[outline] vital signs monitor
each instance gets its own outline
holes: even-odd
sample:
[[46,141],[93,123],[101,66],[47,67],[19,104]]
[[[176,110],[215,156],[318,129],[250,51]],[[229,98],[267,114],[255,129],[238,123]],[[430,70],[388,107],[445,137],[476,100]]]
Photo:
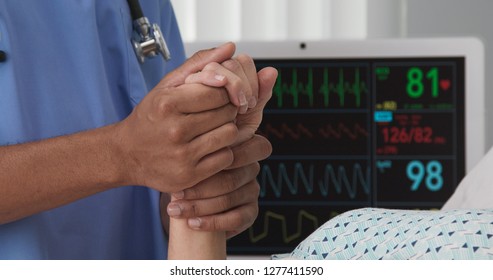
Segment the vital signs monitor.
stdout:
[[[254,226],[228,242],[228,254],[261,255],[290,252],[295,246],[326,221],[336,215],[355,208],[370,207],[405,209],[439,209],[452,194],[463,177],[479,160],[485,152],[484,113],[484,53],[482,42],[473,38],[398,39],[308,42],[243,42],[237,44],[237,53],[246,53],[253,57],[258,69],[269,65],[277,68],[279,74],[258,132],[269,139],[273,147],[273,154],[261,164],[261,169],[257,179],[261,189],[259,201],[260,212]],[[213,47],[214,43],[193,43],[186,46],[189,55],[199,49]]]

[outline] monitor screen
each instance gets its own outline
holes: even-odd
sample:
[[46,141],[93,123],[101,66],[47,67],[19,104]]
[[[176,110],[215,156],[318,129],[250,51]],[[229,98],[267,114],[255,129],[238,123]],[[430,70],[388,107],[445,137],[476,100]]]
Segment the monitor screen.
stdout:
[[[403,209],[439,209],[451,195],[469,168],[470,163],[479,159],[466,160],[474,153],[468,149],[467,141],[477,141],[475,145],[483,145],[482,141],[467,137],[466,103],[476,99],[467,97],[466,78],[468,56],[463,52],[440,55],[389,47],[387,54],[374,54],[362,46],[358,55],[335,55],[330,43],[325,44],[327,55],[297,53],[287,56],[253,54],[257,68],[272,66],[278,70],[278,76],[271,99],[268,103],[258,133],[269,139],[273,147],[273,154],[261,163],[261,168],[257,179],[260,186],[259,215],[253,226],[228,242],[228,253],[232,255],[266,255],[289,252],[312,232],[332,217],[354,208],[373,207]],[[311,43],[300,46],[308,53]],[[266,50],[269,43],[264,43]]]

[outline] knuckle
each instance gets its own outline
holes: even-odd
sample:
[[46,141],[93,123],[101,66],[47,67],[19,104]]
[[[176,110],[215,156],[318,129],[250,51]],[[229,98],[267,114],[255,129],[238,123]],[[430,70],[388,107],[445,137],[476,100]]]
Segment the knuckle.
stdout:
[[235,141],[239,135],[238,127],[235,124],[231,123],[227,123],[224,128],[225,130],[225,136],[227,136],[229,140]]
[[203,71],[213,71],[219,68],[220,66],[220,64],[216,62],[211,62],[205,65],[207,66],[204,66]]
[[182,210],[181,216],[186,218],[197,217],[200,209],[194,201],[186,200],[182,200],[184,201],[180,201],[180,207]]
[[261,159],[264,159],[268,157],[272,154],[273,150],[272,143],[271,145],[270,141],[265,138],[261,137],[263,138],[258,138],[259,145],[258,150],[260,153]]
[[201,62],[207,59],[209,55],[211,50],[203,49],[204,50],[200,50],[194,53],[189,59],[190,62],[197,66],[199,66]]
[[223,174],[223,178],[221,178],[220,186],[225,192],[229,192],[233,191],[237,187],[239,179],[238,173],[233,170],[232,171],[224,172]]
[[182,148],[178,148],[174,150],[175,155],[170,159],[174,162],[173,167],[173,179],[181,188],[188,187],[192,186],[192,178],[196,178],[195,169],[193,168],[189,158],[186,156],[188,153],[183,151],[186,150]]
[[228,99],[228,104],[222,107],[217,109],[215,113],[221,114],[220,115],[224,122],[223,125],[232,125],[236,127],[235,122],[237,115],[238,110],[236,106],[229,103],[229,97],[227,97]]
[[243,195],[242,196],[242,200],[243,204],[252,203],[256,203],[259,195],[260,187],[256,180],[252,180],[242,188]]
[[256,162],[252,164],[253,174],[255,174],[256,177],[259,174],[260,170],[260,164],[257,162]]
[[[171,142],[176,144],[184,142],[184,141],[186,137],[186,128],[185,130],[183,126],[181,126],[176,123],[174,123],[167,129],[168,133],[168,137]],[[180,152],[184,152],[183,149],[179,149],[175,151],[178,153],[176,154],[180,154]]]
[[174,180],[176,183],[178,185],[182,187],[190,185],[190,183],[189,182],[191,177],[193,177],[188,170],[188,168],[182,167],[178,167],[177,169],[176,167],[174,174],[173,173]]
[[253,184],[254,188],[254,189],[251,193],[253,194],[254,200],[256,203],[257,201],[257,200],[260,195],[260,187],[259,183],[255,180]]
[[193,73],[189,75],[185,78],[185,84],[189,84],[196,83],[198,80],[199,82],[199,77],[200,73],[199,72],[197,73]]
[[259,213],[259,210],[258,203],[254,203],[256,204],[252,205],[252,215],[249,222],[247,223],[248,225],[248,227],[252,225],[255,221]]
[[239,54],[236,58],[242,65],[247,64],[254,65],[254,61],[253,58],[248,55],[244,54]]
[[162,97],[158,99],[158,107],[161,114],[165,115],[173,113],[176,111],[176,105],[174,101],[172,99],[167,96],[163,95]]
[[224,159],[225,165],[226,167],[232,165],[234,161],[234,154],[231,148],[227,147],[224,152]]
[[196,187],[191,187],[193,188],[189,188],[185,190],[184,191],[184,198],[187,199],[195,199],[203,197],[203,193],[201,189],[202,188]]
[[233,193],[230,193],[230,194],[222,196],[219,200],[218,203],[219,207],[225,211],[229,210],[232,208],[233,202],[233,197],[232,199]]
[[220,106],[219,104],[223,105],[223,106],[230,103],[230,99],[228,95],[228,91],[226,88],[220,87],[222,88],[209,87],[204,90],[208,90],[210,92],[214,99],[214,102]]
[[[227,147],[235,142],[238,137],[239,131],[238,133],[238,129],[235,124],[229,123],[223,125],[217,133],[212,134],[207,137],[207,143],[208,147],[217,147],[219,142],[221,146],[222,147]],[[231,147],[227,149],[231,150]]]
[[245,205],[244,210],[241,214],[239,212],[237,218],[239,221],[237,226],[240,227],[244,227],[246,228],[252,225],[255,221],[257,217],[259,212],[258,203],[249,203],[251,204]]
[[190,202],[190,204],[186,206],[185,215],[188,217],[196,217],[200,216],[200,208],[196,203],[192,202]]
[[239,77],[235,75],[235,76],[228,78],[228,91],[235,92],[245,91],[244,89],[243,82],[240,77]]
[[[238,112],[238,108],[230,103],[228,103],[226,106],[226,113],[230,120],[232,121],[236,119]],[[228,98],[226,94],[226,98],[228,102],[229,102],[229,96]]]
[[182,145],[182,146],[176,147],[174,148],[172,152],[173,154],[173,158],[176,162],[178,164],[182,163],[184,167],[188,163],[188,159],[190,155],[188,146]]
[[211,135],[210,135],[206,138],[207,144],[206,144],[208,148],[213,147],[214,147],[218,144],[216,143],[222,143],[220,142],[222,138],[224,133],[223,133],[220,135],[219,135],[215,133],[211,133]]
[[223,66],[229,70],[235,73],[242,71],[242,67],[240,63],[236,60],[235,59],[231,59],[222,63]]
[[212,218],[210,222],[211,228],[211,230],[215,231],[220,230],[224,229],[223,228],[223,224],[221,220],[217,218]]
[[243,228],[248,222],[249,224],[250,217],[249,215],[247,216],[242,213],[238,211],[234,213],[229,221],[230,221],[230,226],[228,226],[232,229],[236,229]]

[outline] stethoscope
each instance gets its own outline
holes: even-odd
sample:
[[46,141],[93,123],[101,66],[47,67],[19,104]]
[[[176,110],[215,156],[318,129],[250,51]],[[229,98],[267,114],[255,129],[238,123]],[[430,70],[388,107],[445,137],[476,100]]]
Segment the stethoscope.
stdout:
[[137,58],[140,63],[144,63],[145,59],[161,54],[166,61],[170,59],[170,53],[160,28],[158,24],[150,25],[148,18],[144,16],[140,5],[139,0],[127,0],[132,17],[134,34],[131,40]]
[[[144,63],[146,58],[154,57],[161,54],[166,61],[170,59],[170,53],[158,24],[150,25],[148,18],[144,16],[140,4],[138,0],[127,0],[133,20],[133,29],[134,31],[131,40],[135,53],[139,62]],[[0,50],[0,63],[7,60],[7,55],[4,51]]]

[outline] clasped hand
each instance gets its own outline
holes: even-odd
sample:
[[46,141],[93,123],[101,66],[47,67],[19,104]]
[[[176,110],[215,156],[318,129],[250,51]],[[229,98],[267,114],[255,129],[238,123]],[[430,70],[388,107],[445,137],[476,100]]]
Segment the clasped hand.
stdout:
[[191,228],[210,231],[227,231],[229,236],[237,234],[250,226],[257,217],[259,186],[255,179],[259,171],[258,161],[264,159],[270,155],[272,149],[270,143],[264,137],[254,134],[262,119],[262,111],[272,94],[272,90],[277,74],[276,70],[269,67],[257,72],[252,59],[244,54],[233,58],[235,47],[231,42],[217,48],[198,52],[177,69],[166,76],[142,101],[127,118],[119,124],[118,135],[121,142],[122,152],[127,155],[126,168],[126,182],[135,185],[144,185],[164,193],[171,193],[176,199],[168,205],[168,195],[162,195],[161,205],[162,211],[175,218],[188,218],[188,223]]

